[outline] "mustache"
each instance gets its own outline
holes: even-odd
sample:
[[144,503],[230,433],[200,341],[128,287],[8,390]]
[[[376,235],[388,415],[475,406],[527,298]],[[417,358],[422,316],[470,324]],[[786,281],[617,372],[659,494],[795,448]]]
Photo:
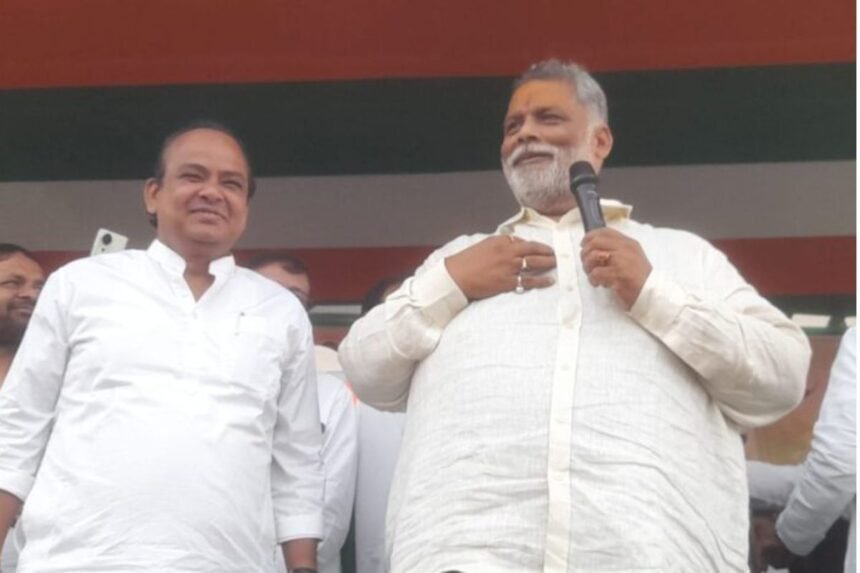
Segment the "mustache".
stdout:
[[509,166],[513,166],[524,154],[546,154],[551,155],[554,157],[558,155],[558,147],[544,143],[532,142],[519,145],[511,154],[508,158],[507,162]]

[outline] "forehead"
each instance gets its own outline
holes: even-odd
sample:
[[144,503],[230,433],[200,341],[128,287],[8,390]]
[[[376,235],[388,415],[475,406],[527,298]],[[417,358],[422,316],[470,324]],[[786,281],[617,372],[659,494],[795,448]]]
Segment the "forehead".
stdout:
[[570,84],[562,80],[533,80],[525,83],[515,90],[510,99],[507,114],[522,113],[533,109],[553,107],[576,108],[583,108],[577,99],[575,91]]
[[189,163],[199,164],[213,169],[235,171],[248,175],[248,165],[240,146],[232,137],[220,131],[209,129],[195,129],[182,134],[173,141],[165,150],[163,157],[166,169]]
[[7,276],[16,275],[20,275],[32,280],[39,280],[44,279],[44,273],[40,265],[31,259],[20,253],[15,253],[9,257],[0,261],[0,275]]

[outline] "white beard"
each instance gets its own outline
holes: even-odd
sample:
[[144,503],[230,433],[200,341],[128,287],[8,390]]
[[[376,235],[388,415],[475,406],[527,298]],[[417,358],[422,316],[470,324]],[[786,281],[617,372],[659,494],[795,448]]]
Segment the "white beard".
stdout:
[[[569,167],[580,155],[577,148],[563,148],[541,143],[528,143],[516,148],[503,163],[503,171],[507,181],[516,199],[522,206],[531,208],[541,213],[557,211],[561,207],[574,201],[569,189]],[[548,165],[528,165],[517,167],[513,166],[518,157],[527,152],[535,152],[553,154],[553,161]]]

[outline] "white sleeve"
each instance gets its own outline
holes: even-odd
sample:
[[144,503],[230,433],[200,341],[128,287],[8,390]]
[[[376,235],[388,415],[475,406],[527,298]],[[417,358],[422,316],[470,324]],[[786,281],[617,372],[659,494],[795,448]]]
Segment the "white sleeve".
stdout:
[[656,269],[652,271],[629,314],[661,341],[698,374],[702,383],[727,417],[743,427],[755,427],[772,423],[794,408],[803,397],[811,352],[808,341],[801,329],[757,293],[739,274],[722,253],[697,238],[698,247],[680,255],[698,259],[702,265],[702,290],[694,292]]
[[290,339],[286,342],[290,353],[282,369],[281,389],[278,399],[278,414],[273,436],[272,493],[278,544],[295,539],[311,538],[323,539],[323,491],[324,485],[322,465],[320,456],[321,436],[317,396],[317,387],[311,327],[305,315],[296,313],[297,324],[290,331]]
[[[339,554],[348,534],[353,508],[356,480],[358,448],[357,431],[357,414],[352,395],[344,381],[331,374],[319,373],[321,396],[321,421],[324,426],[322,454],[325,477],[325,499],[324,503],[325,525],[325,535],[318,547],[318,561],[320,572],[328,570],[327,564],[339,562]],[[325,392],[331,393],[331,399],[327,400],[322,397]]]
[[349,380],[362,401],[382,410],[405,410],[412,375],[416,365],[434,350],[446,326],[469,302],[449,274],[444,262],[445,258],[474,243],[476,239],[463,237],[434,252],[417,271],[381,304],[353,324],[339,349],[339,357]]
[[63,384],[69,352],[69,339],[67,322],[70,286],[66,284],[63,273],[59,271],[48,279],[41,293],[25,334],[0,392],[0,488],[24,500],[31,489],[49,438],[56,405]]
[[801,476],[777,522],[777,534],[791,552],[797,555],[807,555],[824,538],[829,528],[853,501],[856,494],[856,330],[852,327],[844,336],[834,363],[816,424],[814,428],[811,448],[803,465]]

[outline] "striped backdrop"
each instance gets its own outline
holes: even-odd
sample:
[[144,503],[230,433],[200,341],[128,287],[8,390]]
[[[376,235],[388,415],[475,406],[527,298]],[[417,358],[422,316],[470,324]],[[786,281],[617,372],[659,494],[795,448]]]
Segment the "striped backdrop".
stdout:
[[317,300],[354,302],[381,276],[411,270],[432,248],[461,233],[492,229],[516,209],[499,170],[498,149],[511,78],[531,62],[552,56],[579,60],[592,70],[607,92],[616,145],[602,180],[602,195],[632,202],[635,217],[654,224],[685,228],[715,241],[762,292],[790,309],[853,314],[856,270],[856,130],[855,5],[851,0],[804,2],[730,0],[711,4],[686,0],[576,2],[569,0],[400,2],[376,0],[242,0],[2,0],[0,6],[0,237],[35,249],[50,267],[87,251],[99,226],[131,236],[131,246],[145,246],[152,236],[142,211],[141,182],[150,173],[159,141],[169,130],[198,117],[224,121],[247,140],[260,182],[241,256],[269,248],[292,248],[309,261]]

